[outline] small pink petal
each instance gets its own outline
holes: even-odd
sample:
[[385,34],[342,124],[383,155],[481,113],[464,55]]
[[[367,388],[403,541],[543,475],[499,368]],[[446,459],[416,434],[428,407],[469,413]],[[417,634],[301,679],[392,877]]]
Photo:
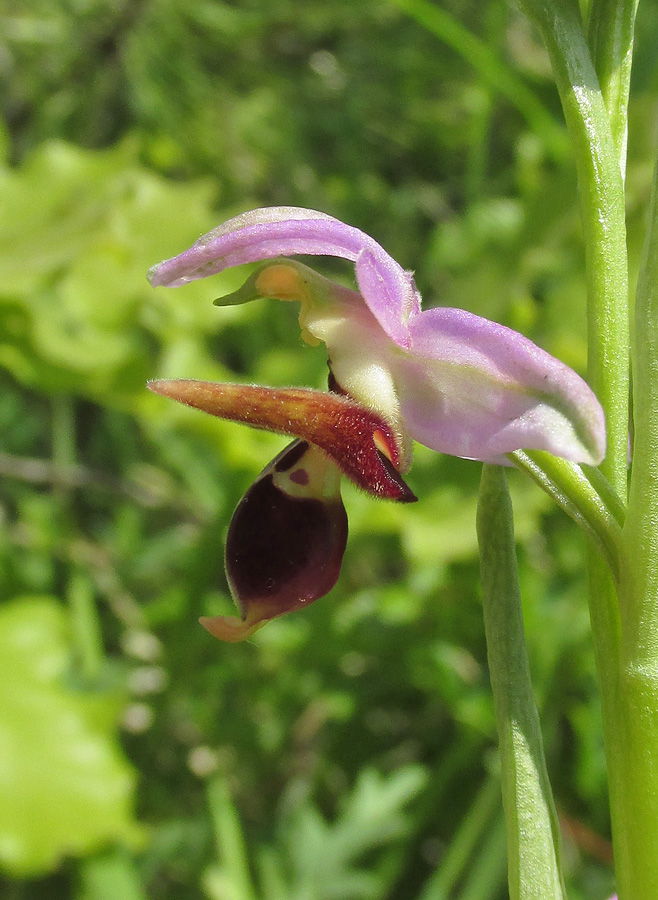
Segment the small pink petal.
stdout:
[[365,301],[387,334],[402,345],[406,344],[406,321],[420,310],[419,299],[411,274],[405,271],[375,240],[358,229],[320,212],[292,207],[274,207],[254,210],[235,217],[202,237],[188,250],[151,268],[148,276],[152,285],[176,287],[241,264],[296,254],[335,256],[356,263],[357,277]]

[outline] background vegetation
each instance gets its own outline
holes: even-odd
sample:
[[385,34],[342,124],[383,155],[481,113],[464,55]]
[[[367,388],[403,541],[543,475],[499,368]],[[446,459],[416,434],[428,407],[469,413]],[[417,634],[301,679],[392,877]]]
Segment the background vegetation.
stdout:
[[[218,645],[196,623],[197,616],[231,609],[222,564],[222,542],[234,505],[283,441],[177,408],[143,389],[148,377],[196,377],[321,386],[327,374],[324,354],[301,345],[294,310],[280,304],[216,310],[210,300],[242,281],[235,272],[178,291],[152,290],[145,271],[233,213],[258,205],[285,204],[320,208],[370,232],[415,275],[428,304],[459,305],[520,329],[582,373],[586,364],[583,263],[573,167],[546,56],[524,18],[503,0],[442,0],[433,19],[421,0],[194,0],[25,0],[1,12],[0,345],[0,890],[8,899],[157,900],[494,900],[505,897],[505,849],[481,612],[474,521],[479,465],[418,450],[410,482],[421,501],[411,509],[377,502],[344,488],[352,532],[339,585],[308,611],[271,624],[244,646]],[[511,477],[530,655],[551,775],[564,826],[570,897],[594,900],[612,892],[605,770],[584,587],[583,542],[577,529],[530,484]],[[638,236],[649,189],[658,91],[656,0],[640,4],[627,173],[631,258],[639,255]],[[349,280],[349,267],[327,265],[328,270]]]

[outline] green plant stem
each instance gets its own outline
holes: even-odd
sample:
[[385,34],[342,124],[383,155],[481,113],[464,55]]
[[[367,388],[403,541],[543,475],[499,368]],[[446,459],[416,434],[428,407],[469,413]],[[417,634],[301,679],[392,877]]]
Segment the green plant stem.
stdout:
[[481,847],[487,833],[491,828],[491,823],[497,811],[500,816],[500,788],[496,778],[489,776],[460,824],[458,831],[449,848],[432,877],[427,882],[419,900],[447,900],[454,895],[458,884],[471,865],[473,856],[477,848]]
[[[592,556],[590,563],[590,610],[601,687],[618,896],[622,900],[654,900],[658,895],[658,537],[655,530],[658,519],[658,263],[658,204],[655,185],[645,264],[638,288],[633,354],[635,442],[630,499],[622,536],[618,596],[600,561]],[[572,7],[564,0],[558,0],[540,12],[541,4],[525,0],[543,31],[551,55],[577,158],[587,245],[590,339],[590,379],[603,404],[608,422],[608,455],[602,469],[621,498],[625,498],[626,478],[628,389],[624,376],[628,366],[626,259],[623,220],[623,188],[621,184],[636,0],[592,0],[589,35],[600,87],[587,76],[587,63]],[[601,106],[606,110],[608,136]]]
[[627,768],[624,831],[625,843],[618,855],[618,879],[620,900],[641,900],[658,897],[658,530],[656,524],[658,520],[658,164],[655,175],[644,261],[636,294],[633,355],[634,395],[634,449],[628,512],[623,534],[624,548],[620,601],[621,623],[620,676],[625,708],[622,731],[618,739],[624,748],[624,761]]
[[621,498],[626,499],[629,395],[629,343],[628,276],[623,185],[618,154],[612,135],[606,106],[586,40],[577,0],[522,0],[523,7],[540,30],[550,57],[571,140],[576,163],[586,250],[588,301],[588,369],[589,381],[606,413],[607,451],[601,470]]
[[602,494],[594,487],[591,477],[578,465],[556,457],[544,451],[517,451],[509,454],[509,458],[532,478],[583,530],[596,544],[609,566],[616,581],[619,576],[619,557],[621,545],[621,525],[623,521],[623,507],[602,474],[595,480],[601,489],[607,483],[607,488]]
[[101,673],[104,660],[104,650],[100,623],[92,585],[89,578],[81,572],[74,571],[69,581],[67,595],[70,610],[73,635],[82,677],[88,685],[95,685]]
[[600,498],[609,513],[617,522],[622,527],[624,523],[626,514],[626,506],[602,472],[597,468],[583,464],[580,468]]
[[456,900],[491,900],[491,896],[498,896],[505,880],[505,862],[506,834],[505,823],[501,814],[493,824],[487,837],[480,848],[480,852],[474,861],[462,889],[456,896]]
[[632,62],[634,29],[638,0],[592,0],[588,24],[588,38],[592,56],[608,113],[613,140],[620,160],[622,172],[625,168],[628,102]]
[[207,791],[208,800],[218,855],[218,869],[221,873],[222,884],[227,886],[226,897],[230,893],[241,900],[257,900],[249,869],[247,852],[240,822],[225,779],[218,775],[209,781]]
[[[90,579],[73,565],[67,590],[73,636],[80,673],[87,685],[94,685],[100,676],[104,660],[104,650],[96,600]],[[74,401],[70,395],[57,393],[52,397],[52,454],[53,468],[56,473],[72,473],[76,466],[76,430]],[[71,486],[60,481],[54,483],[53,492],[59,507],[60,527],[63,533],[72,533],[75,529],[75,519]]]
[[[626,590],[621,608],[623,633],[622,660],[658,674],[658,371],[658,163],[654,178],[650,220],[645,249],[645,258],[636,293],[633,359],[634,389],[634,422],[635,426],[631,486],[624,538],[628,568]],[[658,704],[658,693],[655,694],[654,706]]]
[[518,581],[511,503],[504,473],[500,467],[484,464],[481,482],[477,519],[483,598],[483,608],[489,666],[499,739],[504,808],[507,834],[510,900],[561,900],[565,896],[560,864],[560,833],[545,761],[539,719],[533,695],[525,643],[521,602]]

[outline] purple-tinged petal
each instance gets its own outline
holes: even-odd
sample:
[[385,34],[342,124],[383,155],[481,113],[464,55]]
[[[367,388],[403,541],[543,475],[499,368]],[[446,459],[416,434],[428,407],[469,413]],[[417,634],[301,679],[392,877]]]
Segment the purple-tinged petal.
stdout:
[[378,244],[373,243],[375,248],[364,248],[356,259],[355,269],[358,288],[366,304],[388,336],[402,347],[409,348],[410,344],[407,325],[420,311],[420,296],[416,288],[412,273],[403,270]]
[[412,351],[399,354],[394,372],[403,424],[413,438],[437,451],[467,458],[498,461],[507,453],[520,449],[542,449],[572,461],[598,465],[605,454],[605,427],[603,411],[591,389],[577,374],[517,332],[461,310],[436,307],[421,313],[410,322]]
[[251,211],[235,217],[202,237],[190,248],[174,258],[162,262],[149,270],[149,279],[154,286],[181,286],[193,280],[213,275],[233,266],[277,257],[299,254],[335,256],[355,262],[357,283],[365,301],[386,333],[401,346],[408,346],[407,324],[420,310],[419,296],[411,274],[390,257],[376,241],[358,229],[320,212],[295,207],[274,207]]
[[303,607],[327,594],[337,581],[346,544],[348,528],[347,518],[340,494],[341,473],[329,457],[308,443],[296,440],[272,461],[259,476],[236,508],[228,532],[226,546],[226,575],[241,617],[204,617],[199,622],[219,640],[239,641],[249,637],[267,621]]
[[301,438],[324,451],[347,477],[365,490],[377,496],[404,502],[417,500],[398,472],[406,460],[398,436],[384,419],[347,397],[305,389],[289,388],[281,389],[180,379],[150,381],[147,386],[152,391],[218,417]]

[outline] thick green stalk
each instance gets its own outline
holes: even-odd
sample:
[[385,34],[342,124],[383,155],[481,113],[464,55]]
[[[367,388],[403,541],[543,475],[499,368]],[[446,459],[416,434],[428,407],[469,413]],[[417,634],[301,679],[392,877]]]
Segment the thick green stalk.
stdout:
[[622,172],[625,168],[628,102],[632,62],[634,29],[638,0],[593,0],[589,12],[588,33],[589,45],[608,113],[613,140],[621,163]]
[[[655,194],[644,274],[638,292],[634,370],[634,410],[637,418],[631,496],[621,541],[618,599],[612,582],[599,558],[590,558],[590,608],[596,656],[601,685],[617,883],[619,900],[654,900],[658,895],[658,593],[656,522],[658,518],[658,346],[656,284],[658,277],[658,230]],[[561,0],[549,5],[526,0],[543,32],[549,47],[576,154],[586,236],[589,296],[590,379],[604,407],[608,424],[608,455],[602,469],[621,499],[626,495],[628,372],[627,269],[623,216],[623,187],[621,182],[635,1],[592,0],[590,38],[601,83],[591,77],[574,4]]]
[[658,897],[658,528],[658,319],[658,168],[657,164],[643,266],[636,294],[633,358],[634,394],[634,441],[630,496],[623,536],[624,553],[620,594],[621,626],[620,670],[626,714],[620,739],[626,747],[628,810],[625,838],[627,843],[619,857],[620,900],[641,900]]
[[[635,665],[658,672],[658,360],[658,164],[654,179],[650,219],[645,248],[645,258],[636,293],[633,359],[634,391],[634,438],[631,486],[627,516],[623,536],[628,563],[627,590],[622,607],[622,621],[623,633],[622,658],[626,660],[632,655]],[[658,703],[658,692],[654,704]]]
[[544,756],[539,719],[533,695],[526,650],[517,569],[511,503],[504,473],[500,467],[484,464],[481,482],[477,519],[477,527],[480,552],[483,608],[490,674],[498,729],[504,806],[507,833],[510,900],[563,900],[565,895],[560,866],[560,833]]
[[576,163],[586,250],[588,297],[588,369],[589,381],[606,413],[607,453],[601,469],[621,498],[626,498],[629,373],[628,273],[623,185],[618,153],[612,135],[606,106],[586,40],[577,0],[521,0],[526,12],[539,28],[549,53],[571,140]]

